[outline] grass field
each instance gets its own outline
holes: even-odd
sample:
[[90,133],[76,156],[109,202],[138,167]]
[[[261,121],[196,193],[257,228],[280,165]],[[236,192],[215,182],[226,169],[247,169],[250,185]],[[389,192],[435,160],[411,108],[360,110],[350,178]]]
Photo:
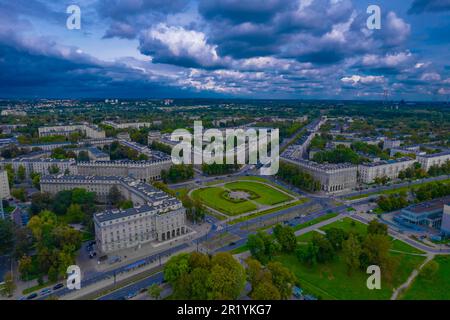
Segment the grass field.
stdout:
[[221,197],[222,192],[223,193],[224,189],[219,187],[211,187],[207,188],[199,189],[193,192],[192,197],[196,199],[197,198],[201,200],[207,206],[217,210],[228,215],[233,216],[256,210],[257,206],[253,203],[249,201],[244,201],[239,203],[235,203],[227,200]]
[[285,209],[302,204],[308,201],[307,199],[302,199],[285,205],[277,206],[277,207],[265,210],[255,213],[230,221],[229,224],[234,224],[238,223],[257,218],[258,217],[272,213]]
[[352,232],[365,235],[367,233],[367,229],[366,225],[362,223],[346,217],[340,220],[334,222],[325,226],[321,227],[320,230],[325,231],[325,232],[331,228],[340,228],[347,231],[352,231]]
[[[393,244],[392,249],[403,252],[391,252],[390,255],[398,258],[398,267],[395,273],[393,283],[382,282],[382,290],[367,290],[366,281],[368,276],[365,272],[361,271],[356,272],[349,277],[346,266],[340,254],[332,262],[324,264],[319,264],[313,267],[309,267],[300,263],[294,254],[289,255],[285,254],[280,255],[275,258],[289,268],[296,276],[300,285],[305,291],[322,299],[343,299],[354,300],[367,299],[369,300],[390,299],[394,288],[405,282],[413,270],[416,268],[424,261],[425,257],[411,254],[422,253],[422,252],[399,240],[393,240]],[[364,224],[349,218],[344,218],[319,229],[325,231],[334,227],[361,234],[367,234],[367,226]],[[305,243],[309,242],[316,231],[312,231],[297,237],[298,242]]]
[[299,224],[294,227],[293,228],[294,231],[297,231],[308,227],[321,222],[332,218],[337,216],[339,214],[335,213],[331,213],[327,214],[318,218],[317,218],[305,223]]
[[431,279],[425,279],[419,275],[414,281],[410,287],[401,297],[401,299],[410,300],[450,300],[450,256],[437,256],[433,259],[439,264],[439,268],[435,276]]
[[225,188],[232,190],[248,190],[257,194],[261,197],[254,200],[263,205],[273,205],[288,201],[293,198],[289,196],[268,186],[261,183],[255,182],[239,181],[225,184]]
[[392,255],[398,257],[400,266],[397,270],[392,284],[382,282],[382,288],[379,290],[369,290],[366,285],[368,275],[363,271],[356,272],[349,276],[345,264],[340,256],[337,256],[335,260],[329,263],[323,264],[319,264],[313,267],[306,266],[300,263],[295,255],[279,255],[275,259],[280,262],[291,270],[297,278],[300,286],[306,291],[322,299],[331,300],[339,299],[340,300],[359,300],[363,299],[374,300],[386,300],[391,298],[393,288],[398,286],[406,280],[413,269],[422,263],[425,258],[420,256],[413,256],[405,254],[399,254],[393,253]]
[[[267,185],[262,184],[257,181],[236,181],[225,184],[224,187],[213,185],[209,187],[195,190],[192,194],[192,198],[200,200],[207,206],[217,210],[229,216],[234,216],[249,212],[265,206],[271,206],[279,204],[281,209],[283,203],[295,199]],[[248,193],[258,195],[254,200],[246,200],[238,202],[228,200],[222,195],[227,189],[231,190],[250,191]]]
[[417,254],[423,254],[426,253],[422,251],[413,247],[406,243],[397,239],[394,239],[392,243],[392,250],[400,251],[408,253]]

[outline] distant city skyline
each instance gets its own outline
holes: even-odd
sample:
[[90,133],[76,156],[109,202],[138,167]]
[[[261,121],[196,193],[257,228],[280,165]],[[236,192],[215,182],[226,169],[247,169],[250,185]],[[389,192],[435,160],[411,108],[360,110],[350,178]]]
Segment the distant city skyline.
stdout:
[[[39,98],[65,98],[69,99],[92,98],[225,98],[248,99],[312,99],[347,100],[369,99],[373,100],[448,101],[450,94],[450,0],[364,1],[336,0],[114,0],[65,0],[61,1],[39,0],[0,0],[0,99]],[[70,30],[66,27],[67,9],[72,4],[81,8],[81,30]],[[370,15],[366,12],[368,5],[378,5],[381,9],[381,30],[369,30],[365,22]]]

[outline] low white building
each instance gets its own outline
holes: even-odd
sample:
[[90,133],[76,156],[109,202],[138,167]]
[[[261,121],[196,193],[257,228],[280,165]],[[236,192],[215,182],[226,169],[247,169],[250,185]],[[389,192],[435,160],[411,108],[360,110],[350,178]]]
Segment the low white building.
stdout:
[[429,154],[417,156],[417,160],[421,165],[423,169],[427,171],[433,166],[441,166],[450,160],[450,151],[445,151],[447,152],[443,152],[435,154]]
[[88,138],[97,139],[105,138],[106,136],[105,131],[94,125],[83,123],[85,124],[68,125],[56,126],[42,127],[38,128],[39,137],[58,135],[69,136],[73,133],[78,132],[83,132]]
[[7,199],[11,198],[9,185],[7,172],[3,170],[0,170],[0,201],[3,199]]
[[359,177],[358,178],[360,182],[364,183],[369,184],[374,182],[376,178],[381,178],[386,177],[390,179],[396,179],[401,171],[413,166],[416,161],[410,158],[400,158],[402,159],[366,163],[359,165],[358,168]]

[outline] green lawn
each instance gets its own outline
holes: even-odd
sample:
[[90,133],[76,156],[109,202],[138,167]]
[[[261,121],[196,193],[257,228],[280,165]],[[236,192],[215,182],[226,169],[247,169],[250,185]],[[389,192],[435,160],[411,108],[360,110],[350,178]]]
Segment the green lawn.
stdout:
[[239,182],[234,182],[226,184],[225,188],[232,190],[248,190],[255,193],[259,195],[259,198],[255,199],[255,201],[261,204],[266,205],[274,205],[291,200],[293,198],[273,188],[263,184],[257,182],[237,181]]
[[330,213],[312,220],[308,222],[297,225],[294,228],[293,226],[294,231],[297,231],[313,225],[329,219],[336,217],[339,214],[335,213]]
[[228,223],[231,224],[231,225],[249,220],[254,219],[258,217],[272,213],[285,209],[298,205],[302,204],[310,200],[304,198],[300,200],[293,202],[289,204],[277,206],[277,207],[265,210],[255,213],[239,218],[233,220]]
[[426,253],[422,251],[418,249],[417,249],[406,243],[397,239],[394,239],[392,243],[392,248],[390,249],[408,253],[419,254],[423,254]]
[[[399,258],[399,266],[396,271],[393,283],[389,284],[382,281],[382,288],[379,290],[369,290],[366,285],[368,275],[362,271],[355,272],[350,277],[347,273],[347,269],[339,254],[332,262],[309,267],[300,263],[295,255],[279,255],[274,259],[280,262],[291,270],[297,278],[300,286],[307,292],[312,294],[322,299],[332,300],[336,299],[341,300],[387,300],[391,297],[393,288],[397,287],[405,281],[413,270],[422,263],[425,258],[420,256],[414,256],[405,254],[391,253]],[[302,236],[306,237],[309,233]],[[311,236],[313,232],[310,232]]]
[[[258,209],[258,203],[262,206],[271,206],[293,200],[294,198],[279,191],[271,187],[258,182],[246,181],[237,181],[228,183],[224,187],[216,186],[212,186],[205,188],[195,190],[192,194],[193,198],[199,199],[208,206],[230,216],[238,215]],[[258,197],[250,201],[248,200],[240,202],[236,202],[230,201],[223,197],[224,188],[231,190],[240,190],[245,191],[247,190]],[[268,212],[265,211],[257,215],[267,214]],[[268,209],[270,210],[278,211],[280,209]],[[307,198],[301,201],[307,202]]]
[[439,268],[434,278],[428,280],[418,275],[410,287],[401,297],[401,299],[410,300],[450,300],[450,256],[437,256],[433,259],[439,264]]
[[297,236],[297,241],[300,242],[305,243],[310,241],[315,233],[318,233],[315,231],[311,231],[299,236]]
[[193,192],[192,196],[199,199],[208,206],[219,211],[231,216],[237,215],[255,210],[257,209],[257,206],[253,203],[249,201],[244,201],[239,203],[235,203],[227,200],[221,197],[221,195],[224,191],[224,189],[219,187],[207,187],[209,188],[198,189]]
[[[366,281],[368,276],[364,271],[359,271],[349,276],[344,262],[343,262],[340,253],[332,262],[324,264],[319,264],[313,267],[309,267],[300,263],[294,254],[283,254],[276,257],[276,260],[279,261],[289,268],[296,276],[300,285],[305,291],[314,295],[322,299],[342,299],[355,300],[366,299],[371,300],[386,299],[390,299],[394,288],[405,282],[413,270],[419,266],[424,260],[424,256],[412,255],[408,253],[422,253],[422,252],[398,240],[393,240],[393,245],[392,249],[403,252],[390,252],[391,255],[398,258],[398,267],[395,272],[393,283],[382,282],[382,290],[369,290],[366,286]],[[364,224],[349,218],[345,218],[320,228],[320,230],[326,231],[334,227],[365,235],[368,227]],[[316,231],[312,231],[297,237],[298,242],[306,243],[310,241]]]
[[340,220],[334,222],[325,226],[321,227],[320,230],[325,231],[330,229],[331,228],[339,228],[356,233],[364,235],[367,233],[367,226],[364,224],[360,222],[353,219],[347,217]]

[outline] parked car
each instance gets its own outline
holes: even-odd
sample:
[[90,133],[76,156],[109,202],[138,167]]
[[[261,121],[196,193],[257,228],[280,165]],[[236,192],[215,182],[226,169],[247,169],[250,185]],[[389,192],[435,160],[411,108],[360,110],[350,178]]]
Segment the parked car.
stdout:
[[64,284],[60,283],[58,284],[56,284],[53,288],[53,290],[58,290],[64,287]]
[[33,293],[26,297],[27,300],[31,300],[37,297],[39,295],[37,293]]
[[42,295],[47,295],[47,294],[51,293],[52,289],[51,291],[51,288],[46,288],[42,290],[41,290],[39,294]]

